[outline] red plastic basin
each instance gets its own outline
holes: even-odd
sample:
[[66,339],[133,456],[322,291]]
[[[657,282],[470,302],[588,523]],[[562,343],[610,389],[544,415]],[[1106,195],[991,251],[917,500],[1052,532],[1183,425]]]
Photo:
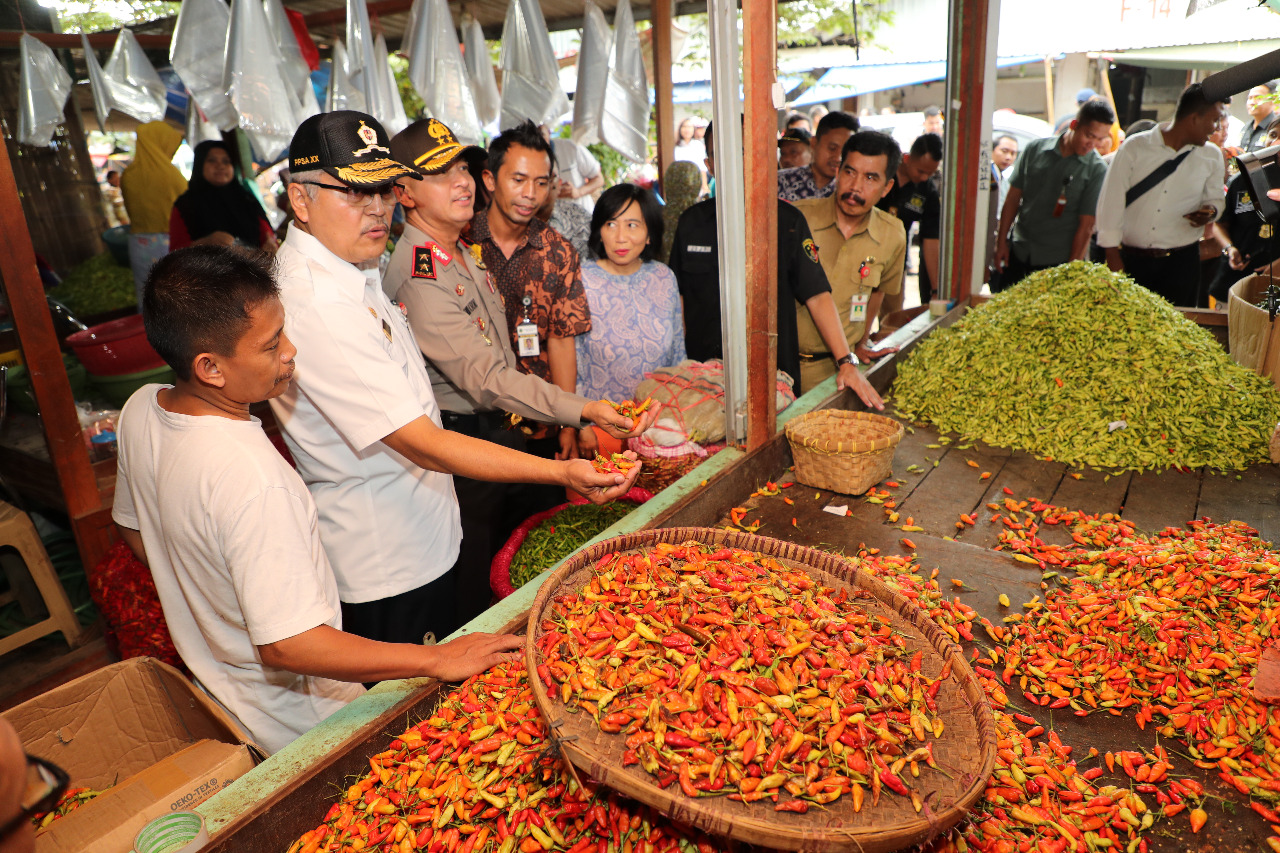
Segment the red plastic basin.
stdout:
[[161,357],[146,340],[142,315],[136,314],[128,317],[97,325],[71,335],[66,340],[90,374],[100,376],[114,376],[133,373],[158,368],[165,364]]

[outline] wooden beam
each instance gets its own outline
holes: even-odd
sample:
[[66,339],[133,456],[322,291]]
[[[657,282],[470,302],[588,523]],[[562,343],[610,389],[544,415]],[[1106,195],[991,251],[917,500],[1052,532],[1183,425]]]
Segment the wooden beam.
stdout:
[[984,131],[990,120],[986,97],[988,54],[996,49],[994,43],[988,44],[988,33],[994,18],[998,19],[999,0],[950,0],[945,150],[943,259],[941,280],[937,283],[938,299],[966,301],[974,288],[974,263],[976,246],[986,244],[986,206],[975,201],[989,190],[990,159]]
[[9,154],[9,145],[0,145],[0,273],[39,409],[49,451],[64,496],[67,513],[73,519],[87,516],[101,508],[102,501],[83,437],[71,389],[46,301]]
[[[81,35],[73,34],[27,32],[32,36],[54,49],[82,47]],[[152,50],[169,50],[171,34],[133,33],[141,48]],[[108,49],[114,46],[119,31],[114,30],[88,34],[89,45],[96,49]],[[22,31],[0,31],[0,47],[16,48],[23,33]]]
[[776,83],[776,0],[758,0],[743,4],[743,82],[745,98],[744,161],[746,204],[746,234],[751,237],[746,258],[746,283],[748,343],[747,449],[751,451],[773,438],[776,428],[776,403],[775,388],[777,364],[776,306],[777,294],[777,111],[773,100]]
[[672,33],[672,12],[670,0],[656,0],[653,6],[652,33],[653,64],[655,96],[655,116],[659,180],[665,196],[666,187],[661,185],[667,169],[674,159],[674,122],[671,37]]

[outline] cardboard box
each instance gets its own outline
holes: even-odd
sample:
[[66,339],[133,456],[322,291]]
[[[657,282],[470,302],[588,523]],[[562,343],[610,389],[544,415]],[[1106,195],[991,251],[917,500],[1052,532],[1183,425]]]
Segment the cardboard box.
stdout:
[[1271,378],[1276,387],[1280,389],[1280,325],[1272,320],[1268,312],[1255,305],[1271,282],[1270,276],[1252,275],[1239,280],[1229,291],[1228,312],[1229,355],[1239,364],[1254,370],[1263,376]]
[[36,853],[128,853],[138,830],[157,815],[191,809],[253,767],[262,753],[223,710],[175,669],[152,658],[135,658],[97,670],[7,711],[2,715],[16,728],[27,752],[53,762],[68,771],[72,786],[109,790],[37,835]]

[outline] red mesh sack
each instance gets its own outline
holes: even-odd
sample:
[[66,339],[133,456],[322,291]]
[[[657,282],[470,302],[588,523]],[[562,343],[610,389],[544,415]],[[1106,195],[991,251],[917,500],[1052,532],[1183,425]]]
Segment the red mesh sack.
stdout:
[[[531,531],[544,521],[573,504],[588,503],[587,499],[570,492],[571,501],[533,515],[517,526],[491,562],[490,575],[491,590],[499,600],[506,598],[516,590],[511,584],[510,571],[511,561]],[[652,493],[634,486],[620,500],[641,504],[652,498]]]
[[92,600],[106,623],[106,635],[109,646],[123,659],[148,656],[156,658],[185,672],[186,668],[176,650],[166,623],[152,575],[147,566],[138,560],[126,543],[122,541],[114,544],[100,563],[88,572],[87,578]]

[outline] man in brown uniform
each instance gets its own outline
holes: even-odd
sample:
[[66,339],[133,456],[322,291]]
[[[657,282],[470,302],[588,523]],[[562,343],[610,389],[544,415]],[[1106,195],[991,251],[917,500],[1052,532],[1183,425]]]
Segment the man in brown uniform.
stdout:
[[[884,294],[895,294],[901,291],[906,248],[905,230],[900,220],[875,206],[892,187],[902,152],[891,136],[867,129],[851,135],[844,147],[832,197],[803,200],[795,204],[806,218],[816,244],[818,256],[828,278],[846,337],[860,362],[869,363],[892,350],[877,353],[869,348],[870,320],[876,317]],[[809,389],[832,374],[835,368],[826,346],[809,316],[802,314],[798,317],[802,386]]]
[[[522,450],[527,442],[521,432],[507,428],[506,412],[539,421],[578,427],[591,421],[617,437],[629,436],[630,419],[619,416],[610,405],[567,392],[535,375],[520,371],[511,347],[502,295],[496,290],[477,245],[460,237],[472,217],[475,181],[470,169],[484,166],[485,151],[460,144],[446,125],[432,118],[415,122],[391,140],[392,157],[422,174],[423,180],[399,184],[396,194],[405,210],[405,230],[383,277],[383,291],[405,308],[416,341],[427,360],[426,365],[445,428]],[[487,566],[512,529],[528,514],[520,497],[524,486],[453,478],[460,506],[463,537],[458,564],[460,604],[468,613],[484,609],[489,599]],[[652,418],[652,413],[639,424],[642,430]]]

